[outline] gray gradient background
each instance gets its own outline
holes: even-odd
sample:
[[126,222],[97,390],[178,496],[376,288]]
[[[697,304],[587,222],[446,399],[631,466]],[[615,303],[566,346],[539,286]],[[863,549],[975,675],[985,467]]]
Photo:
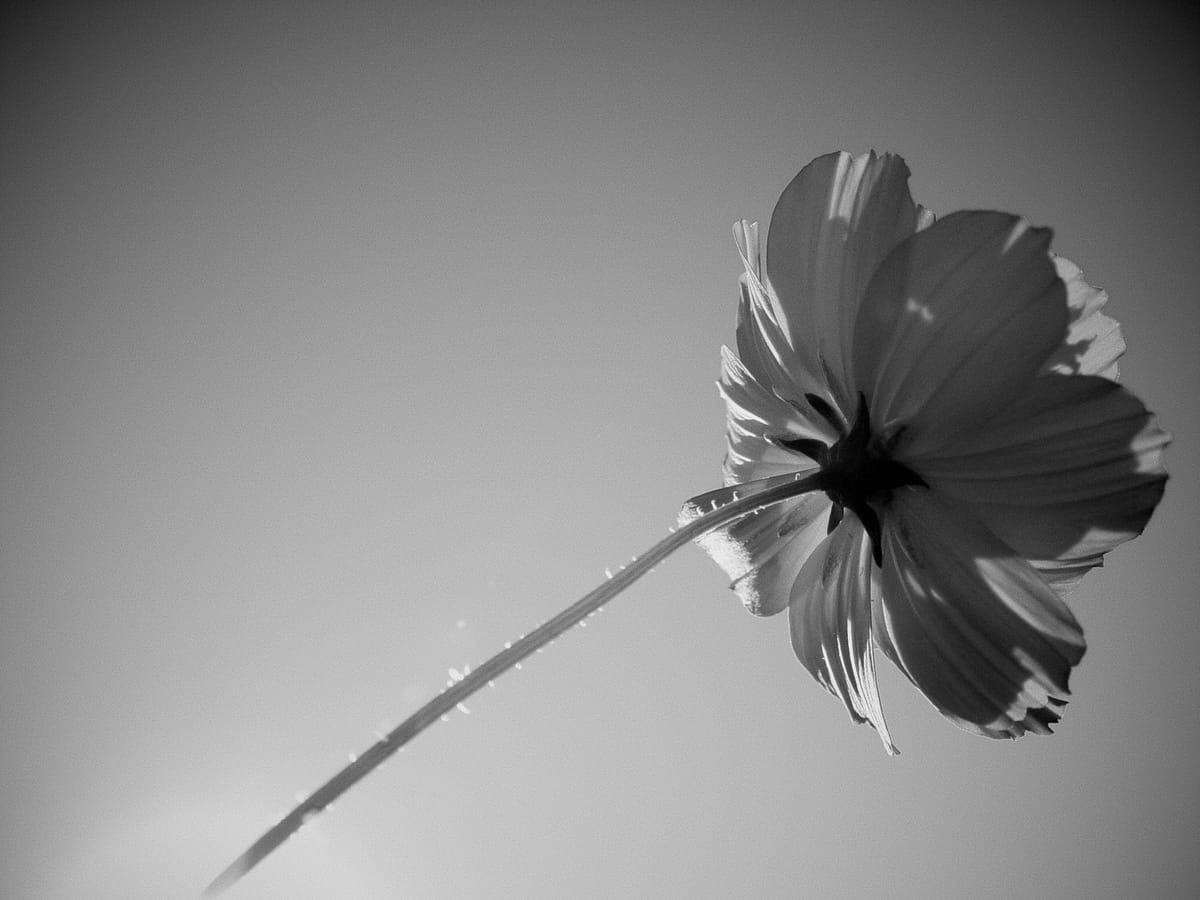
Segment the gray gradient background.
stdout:
[[888,666],[881,690],[903,756],[891,760],[793,661],[784,620],[756,620],[743,611],[715,566],[693,547],[413,745],[247,878],[231,898],[752,897],[1187,897],[1198,876],[1197,492],[1200,179],[1196,16],[1169,4],[890,5],[290,4],[11,8],[3,22],[0,164],[0,894],[7,898],[180,898],[192,896],[277,815],[445,683],[447,668],[481,660],[663,535],[684,498],[718,485],[724,412],[713,388],[720,344],[732,341],[738,262],[729,227],[740,216],[766,221],[779,191],[805,161],[830,149],[901,151],[912,166],[915,197],[938,212],[981,206],[1015,211],[1056,229],[1055,247],[1107,290],[1131,345],[1122,374],[1175,435],[1167,497],[1144,537],[1117,552],[1072,601],[1091,642],[1058,736],[994,744],[950,727]]

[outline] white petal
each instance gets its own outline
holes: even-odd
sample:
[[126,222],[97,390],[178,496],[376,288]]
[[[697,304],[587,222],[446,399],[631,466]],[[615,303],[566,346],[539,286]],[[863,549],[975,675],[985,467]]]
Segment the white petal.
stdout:
[[757,293],[761,295],[765,293],[762,286],[761,257],[758,235],[758,223],[742,220],[735,224],[733,229],[735,242],[744,267],[746,277],[752,284]]
[[736,337],[738,353],[744,365],[757,380],[782,396],[798,401],[809,390],[823,391],[824,377],[815,366],[815,361],[796,351],[783,324],[784,313],[773,293],[763,285],[758,257],[757,224],[743,221],[734,227],[734,235],[745,270],[739,281],[740,291]]
[[[796,579],[806,559],[825,537],[831,503],[824,493],[811,493],[775,505],[741,518],[725,528],[712,532],[697,541],[731,579],[731,587],[752,613],[764,616],[774,615],[786,608]],[[783,475],[715,490],[690,499],[680,513],[680,523],[686,522],[740,497],[746,497],[795,479],[795,475]]]
[[745,482],[813,467],[812,462],[803,456],[778,445],[777,440],[783,438],[808,438],[831,444],[837,437],[830,425],[801,406],[784,401],[759,381],[729,349],[722,347],[722,371],[718,387],[727,407],[727,427],[728,449],[725,465],[726,484]]
[[963,434],[931,456],[906,460],[936,492],[965,505],[1000,539],[1026,559],[1042,560],[1059,578],[1100,563],[1102,554],[1141,533],[1162,494],[1166,476],[1162,455],[1169,438],[1141,402],[1114,382],[1098,376],[1045,375],[1036,379],[1030,391],[973,434]]
[[1108,298],[1106,292],[1087,284],[1078,266],[1063,257],[1055,256],[1054,262],[1058,275],[1065,283],[1070,319],[1069,329],[1065,341],[1043,365],[1043,373],[1098,375],[1116,381],[1119,375],[1117,361],[1124,352],[1126,345],[1118,322],[1100,312]]
[[1032,228],[1016,217],[994,212],[966,212],[949,215],[906,241],[888,256],[869,285],[855,325],[855,358],[858,388],[868,395],[872,425],[884,432],[905,426],[904,445],[914,453],[923,453],[959,431],[974,429],[1026,391],[1045,359],[1062,343],[1068,323],[1064,289],[1048,256],[1049,230]]
[[819,157],[802,170],[783,192],[773,213],[767,239],[766,266],[769,289],[777,296],[781,314],[779,324],[801,368],[815,379],[827,382],[836,404],[844,410],[854,410],[855,400],[850,359],[852,328],[856,311],[872,273],[893,247],[917,229],[920,216],[907,188],[908,170],[901,157],[838,153]]
[[1028,731],[1046,732],[1058,718],[1068,692],[1068,674],[1086,648],[1080,626],[1060,598],[1029,565],[956,504],[940,499],[931,491],[910,487],[896,492],[884,526],[882,616],[890,641],[881,643],[909,678],[943,714],[967,730],[995,737],[1016,737]]
[[854,722],[868,722],[875,728],[889,753],[897,753],[885,723],[878,694],[873,656],[871,592],[871,547],[865,532],[851,513],[816,549],[804,564],[793,590],[789,611],[792,645],[798,659],[819,682],[842,701]]

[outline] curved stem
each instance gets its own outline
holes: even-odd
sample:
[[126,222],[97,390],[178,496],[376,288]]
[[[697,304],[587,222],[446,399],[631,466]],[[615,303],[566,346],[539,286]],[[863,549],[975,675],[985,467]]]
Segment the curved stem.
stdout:
[[807,492],[824,489],[821,472],[728,503],[687,522],[586,595],[455,682],[379,740],[298,805],[256,841],[205,889],[204,896],[214,896],[232,885],[317,814],[413,738],[489,682],[590,615],[638,580],[680,547],[743,516]]

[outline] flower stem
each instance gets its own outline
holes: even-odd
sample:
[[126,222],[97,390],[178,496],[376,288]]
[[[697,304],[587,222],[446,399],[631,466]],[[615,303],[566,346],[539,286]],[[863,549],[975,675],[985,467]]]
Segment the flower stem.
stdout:
[[373,744],[268,830],[206,888],[203,896],[215,896],[230,887],[306,823],[413,738],[489,682],[596,611],[650,571],[680,547],[747,514],[824,487],[821,472],[728,503],[687,522],[580,599],[458,680]]

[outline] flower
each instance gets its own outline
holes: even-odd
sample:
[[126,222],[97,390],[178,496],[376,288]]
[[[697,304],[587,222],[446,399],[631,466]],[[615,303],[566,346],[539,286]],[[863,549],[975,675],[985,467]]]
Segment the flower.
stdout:
[[997,738],[1050,732],[1068,698],[1068,675],[1086,649],[1081,627],[1061,597],[1110,550],[1141,533],[1164,490],[1163,450],[1169,439],[1138,399],[1116,383],[1117,359],[1125,349],[1118,324],[1100,311],[1107,295],[1085,283],[1077,266],[1049,252],[1051,232],[994,210],[957,212],[938,220],[911,199],[901,157],[838,153],[814,159],[785,189],[771,217],[763,272],[756,224],[741,222],[733,231],[744,264],[735,353],[723,347],[719,388],[727,407],[726,487],[691,499],[680,520],[815,473],[822,489],[761,509],[697,540],[732,578],[731,586],[752,613],[766,617],[788,609],[792,646],[803,667],[844,703],[853,721],[873,725],[890,754],[896,751],[882,714],[873,653],[877,646],[947,718],[969,731]]

